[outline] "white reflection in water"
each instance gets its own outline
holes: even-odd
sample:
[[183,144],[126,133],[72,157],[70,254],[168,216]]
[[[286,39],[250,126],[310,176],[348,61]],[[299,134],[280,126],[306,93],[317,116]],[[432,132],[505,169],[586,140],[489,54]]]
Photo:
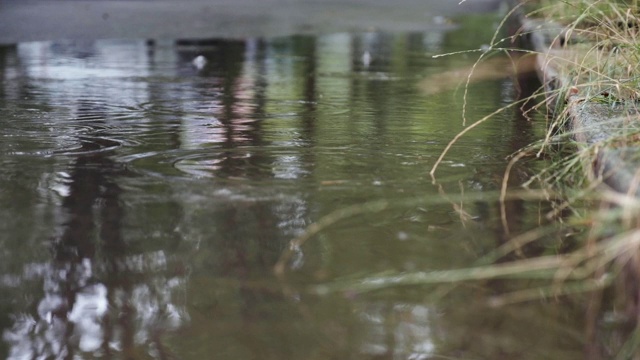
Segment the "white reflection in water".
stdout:
[[291,180],[300,178],[308,172],[303,169],[301,159],[297,156],[279,156],[276,160],[273,165],[272,171],[275,178],[280,179],[286,179]]
[[108,304],[106,287],[101,284],[97,284],[83,288],[83,291],[77,294],[74,305],[67,317],[70,322],[74,323],[74,330],[75,336],[79,337],[79,349],[86,352],[97,350],[101,346],[103,338],[103,330],[100,321],[107,311]]
[[[147,60],[144,41],[98,41],[94,42],[68,41],[58,41],[54,42],[35,42],[19,43],[18,48],[18,56],[29,65],[25,68],[29,77],[33,79],[52,79],[66,81],[91,78],[124,78],[134,76],[144,76],[149,75],[146,68]],[[117,94],[120,89],[114,89],[114,94]],[[58,82],[55,86],[61,86]]]
[[375,303],[365,305],[359,312],[359,317],[366,325],[365,327],[368,331],[362,344],[362,352],[373,355],[388,355],[395,359],[427,359],[434,354],[435,346],[431,339],[431,333],[429,317],[433,310],[423,305],[409,304],[387,304]]
[[[43,94],[56,104],[75,104],[81,99],[108,99],[110,106],[120,105],[133,106],[148,101],[148,85],[135,79],[139,77],[149,76],[148,61],[144,41],[129,42],[99,41],[92,43],[84,44],[76,42],[45,42],[23,43],[18,45],[18,57],[29,66],[24,67],[25,75],[38,84]],[[66,118],[61,115],[58,120]],[[81,87],[77,85],[84,82]]]
[[[184,304],[180,302],[186,289],[186,278],[179,276],[167,276],[157,275],[143,283],[127,286],[126,282],[120,285],[97,282],[93,271],[104,272],[103,266],[95,266],[90,259],[84,259],[78,264],[59,264],[31,265],[24,268],[22,276],[14,276],[18,281],[4,281],[4,285],[21,286],[24,281],[42,279],[44,286],[44,293],[37,306],[37,319],[30,315],[19,313],[12,315],[13,326],[4,330],[3,339],[10,347],[8,359],[64,358],[72,354],[91,353],[97,356],[107,349],[121,351],[127,344],[151,346],[158,338],[153,336],[160,331],[173,330],[183,325],[189,318]],[[166,257],[162,251],[145,255],[134,255],[117,262],[116,272],[130,275],[145,273],[149,271],[165,273],[167,269]],[[132,334],[133,339],[127,339],[128,334]]]

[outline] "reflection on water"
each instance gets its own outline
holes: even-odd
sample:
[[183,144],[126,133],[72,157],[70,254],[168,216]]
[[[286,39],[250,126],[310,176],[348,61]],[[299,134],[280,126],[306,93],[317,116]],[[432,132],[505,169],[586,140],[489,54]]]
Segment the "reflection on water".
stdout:
[[[444,146],[461,128],[462,92],[445,83],[441,92],[422,93],[424,82],[444,80],[435,75],[471,64],[470,56],[432,59],[431,54],[476,47],[492,35],[486,19],[468,18],[458,30],[410,34],[361,33],[231,41],[120,41],[27,43],[0,48],[0,289],[1,352],[8,358],[172,358],[275,359],[378,358],[400,359],[457,358],[580,358],[584,346],[581,334],[584,310],[576,304],[535,303],[494,310],[486,307],[486,297],[512,285],[495,282],[446,290],[400,288],[367,295],[352,293],[310,295],[306,286],[339,278],[389,270],[404,271],[453,268],[468,265],[503,241],[496,198],[464,204],[470,220],[461,216],[431,183],[428,171]],[[441,167],[440,184],[445,192],[475,194],[498,189],[506,156],[535,138],[531,124],[516,113],[506,112],[457,143]],[[393,205],[382,212],[353,216],[330,227],[295,252],[291,262],[291,283],[278,284],[271,270],[290,240],[332,210],[377,199],[387,199]],[[519,95],[507,76],[471,85],[468,106],[469,117],[480,118]],[[510,232],[521,232],[539,225],[540,203],[508,202]],[[192,63],[200,55],[207,62]]]

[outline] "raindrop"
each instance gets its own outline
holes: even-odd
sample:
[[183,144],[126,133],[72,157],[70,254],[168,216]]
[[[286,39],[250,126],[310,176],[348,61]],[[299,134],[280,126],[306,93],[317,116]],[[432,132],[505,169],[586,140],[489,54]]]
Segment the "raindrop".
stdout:
[[204,56],[200,55],[199,55],[192,60],[192,63],[196,69],[201,70],[204,68],[207,62],[207,60]]

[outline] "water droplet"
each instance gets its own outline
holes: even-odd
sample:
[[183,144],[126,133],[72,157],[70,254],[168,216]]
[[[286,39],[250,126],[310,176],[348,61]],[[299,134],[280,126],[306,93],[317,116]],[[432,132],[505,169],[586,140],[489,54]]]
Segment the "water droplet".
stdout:
[[196,69],[201,70],[204,68],[207,62],[207,60],[204,56],[200,55],[198,56],[192,60],[192,63]]

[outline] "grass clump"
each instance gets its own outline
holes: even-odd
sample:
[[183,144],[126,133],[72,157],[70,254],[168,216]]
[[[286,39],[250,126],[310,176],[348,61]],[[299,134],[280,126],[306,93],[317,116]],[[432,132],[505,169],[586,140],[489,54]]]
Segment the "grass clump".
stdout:
[[574,62],[566,65],[572,69],[564,69],[577,85],[588,92],[586,96],[595,97],[604,93],[614,99],[638,99],[640,84],[640,41],[640,13],[637,1],[588,0],[572,1],[559,1],[541,0],[533,3],[537,9],[531,12],[530,16],[543,16],[546,22],[557,22],[565,28],[565,48],[580,54]]

